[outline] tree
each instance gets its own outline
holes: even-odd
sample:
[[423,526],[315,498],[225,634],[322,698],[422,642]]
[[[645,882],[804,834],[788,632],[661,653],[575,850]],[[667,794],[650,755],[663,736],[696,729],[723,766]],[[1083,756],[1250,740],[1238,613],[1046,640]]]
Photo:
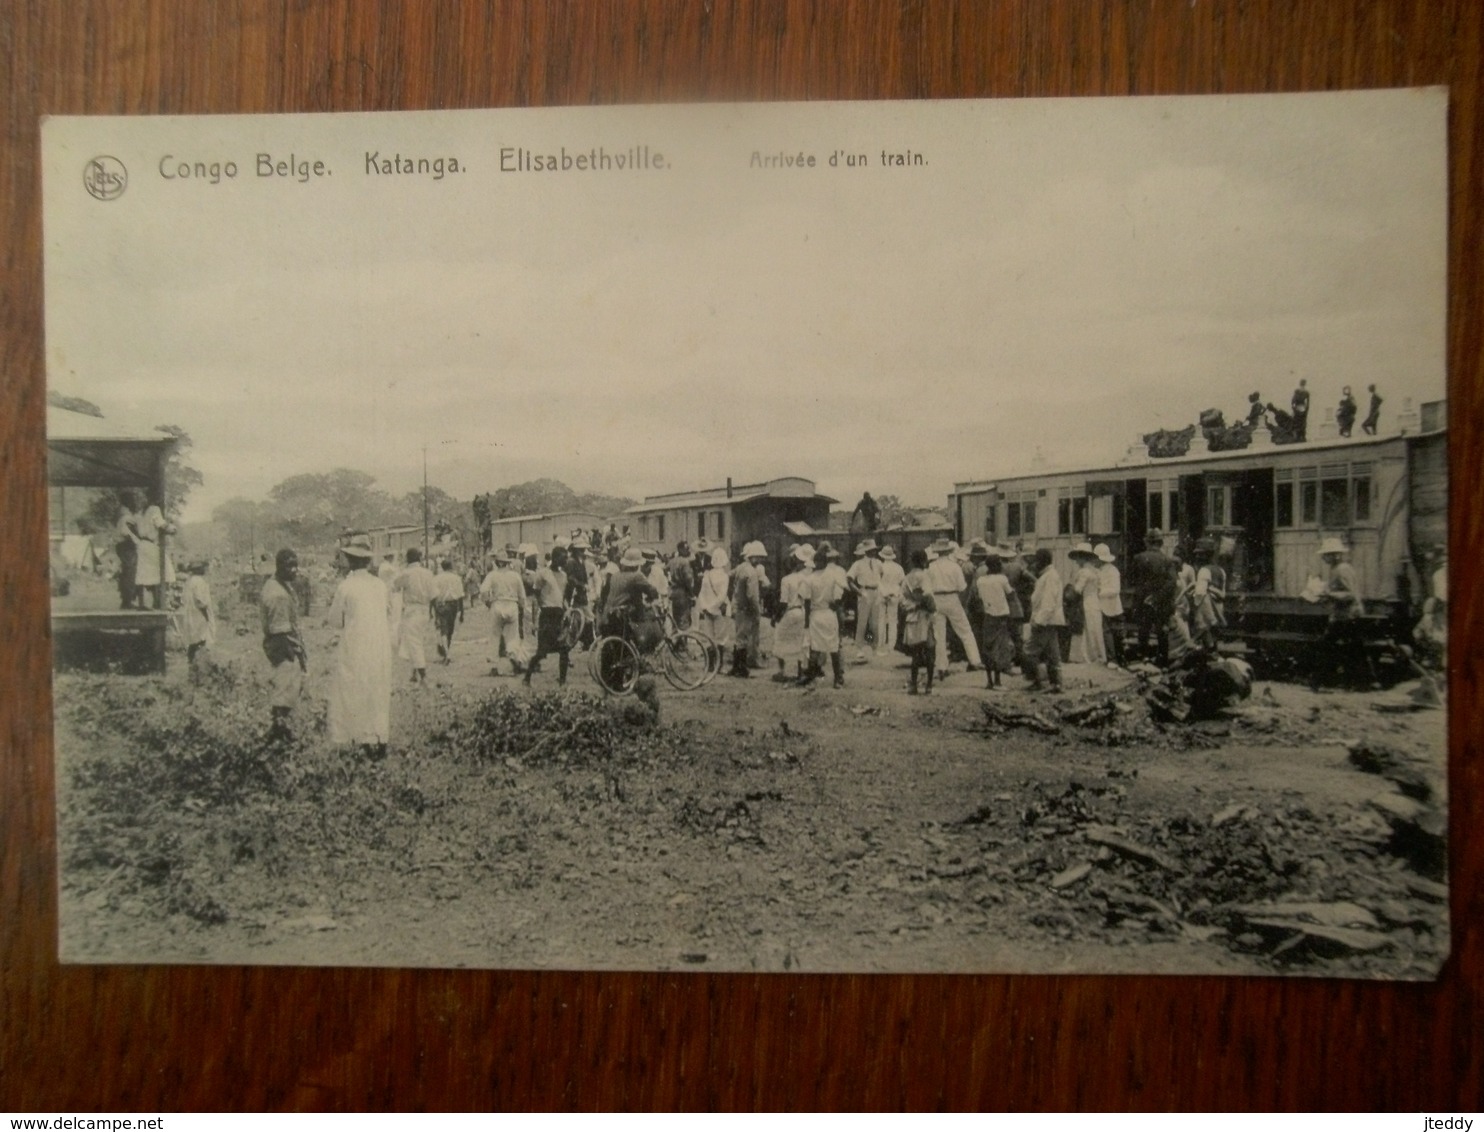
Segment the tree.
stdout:
[[212,513],[212,520],[222,527],[229,552],[239,556],[249,557],[259,552],[259,548],[268,549],[283,541],[276,519],[268,505],[239,497],[234,497],[217,506]]
[[488,496],[491,519],[495,520],[525,515],[577,510],[577,494],[565,484],[548,477],[499,489]]
[[97,405],[80,397],[70,396],[57,392],[49,390],[47,394],[47,403],[52,406],[103,419],[104,414]]
[[289,539],[304,545],[329,545],[346,529],[370,527],[384,522],[396,512],[393,502],[385,491],[376,487],[374,476],[352,469],[340,468],[328,473],[306,473],[293,476],[270,489],[269,503],[275,520]]
[[918,525],[918,512],[932,509],[904,505],[898,496],[890,494],[883,494],[876,497],[880,515],[880,529],[889,529],[893,527],[904,526],[908,527]]
[[165,467],[165,486],[168,516],[173,520],[177,520],[192,489],[205,481],[199,470],[185,462],[184,456],[193,446],[193,441],[184,429],[176,425],[158,425],[157,430],[175,438],[176,443]]

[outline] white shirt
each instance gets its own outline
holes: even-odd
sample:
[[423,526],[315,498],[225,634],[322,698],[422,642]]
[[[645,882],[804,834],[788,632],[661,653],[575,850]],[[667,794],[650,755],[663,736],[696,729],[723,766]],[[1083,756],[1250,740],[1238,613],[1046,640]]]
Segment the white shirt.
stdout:
[[879,593],[883,598],[900,596],[905,578],[905,572],[897,562],[884,560],[881,563],[881,572],[879,586]]

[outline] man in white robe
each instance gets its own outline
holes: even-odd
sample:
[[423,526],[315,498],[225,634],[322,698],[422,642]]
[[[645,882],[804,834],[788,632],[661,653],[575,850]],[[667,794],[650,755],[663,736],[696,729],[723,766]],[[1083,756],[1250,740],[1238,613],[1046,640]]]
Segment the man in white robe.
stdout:
[[391,689],[391,645],[389,623],[390,600],[386,585],[368,570],[373,554],[366,536],[355,535],[342,550],[351,568],[336,590],[328,615],[329,626],[340,634],[329,691],[328,712],[329,735],[332,743],[356,746],[366,757],[384,758],[388,742]]
[[420,549],[412,548],[406,552],[407,566],[398,576],[393,585],[393,592],[401,596],[403,604],[399,633],[400,656],[411,663],[411,680],[415,683],[426,683],[428,646],[434,630],[432,604],[437,596],[437,585],[435,577],[422,563],[422,555]]

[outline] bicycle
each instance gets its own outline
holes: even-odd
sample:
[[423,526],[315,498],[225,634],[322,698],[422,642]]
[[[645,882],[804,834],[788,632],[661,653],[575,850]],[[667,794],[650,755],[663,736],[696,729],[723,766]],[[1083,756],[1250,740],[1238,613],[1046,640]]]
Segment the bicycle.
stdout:
[[[640,675],[657,672],[679,691],[696,690],[715,676],[720,667],[720,651],[706,635],[694,630],[681,630],[675,624],[667,609],[650,609],[659,614],[651,619],[626,618],[621,634],[609,634],[598,639],[589,655],[589,674],[608,694],[625,695],[633,693]],[[654,620],[659,630],[658,635],[638,633],[635,623],[641,620]]]

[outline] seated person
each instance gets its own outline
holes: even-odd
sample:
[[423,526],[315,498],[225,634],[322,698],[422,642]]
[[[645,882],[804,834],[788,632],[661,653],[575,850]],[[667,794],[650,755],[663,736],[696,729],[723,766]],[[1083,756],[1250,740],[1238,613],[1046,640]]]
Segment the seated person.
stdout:
[[603,620],[601,631],[603,635],[629,637],[632,622],[648,617],[647,603],[659,599],[658,590],[639,571],[644,562],[643,554],[636,547],[630,547],[619,560],[619,572],[611,576],[606,586],[602,602]]

